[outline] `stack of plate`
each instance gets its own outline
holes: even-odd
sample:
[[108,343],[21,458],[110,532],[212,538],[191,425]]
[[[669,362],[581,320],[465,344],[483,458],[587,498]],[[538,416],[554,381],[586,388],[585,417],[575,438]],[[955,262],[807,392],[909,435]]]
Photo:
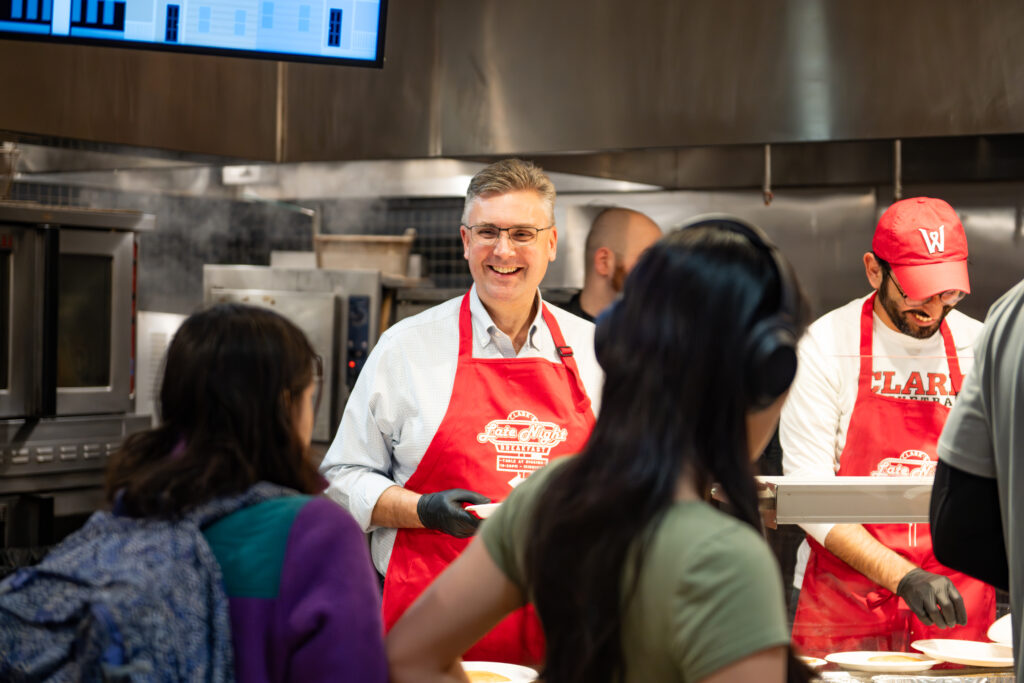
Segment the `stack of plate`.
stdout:
[[951,639],[926,639],[912,642],[910,646],[937,660],[969,666],[985,667],[989,668],[1012,667],[1013,663],[1013,654],[1011,646],[1003,644]]

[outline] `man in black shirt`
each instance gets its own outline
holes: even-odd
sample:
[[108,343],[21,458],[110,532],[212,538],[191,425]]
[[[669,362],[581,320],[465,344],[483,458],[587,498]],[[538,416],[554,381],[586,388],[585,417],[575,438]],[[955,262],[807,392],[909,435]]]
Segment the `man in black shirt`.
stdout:
[[641,253],[662,236],[662,232],[656,223],[644,214],[633,210],[618,207],[604,209],[594,220],[587,238],[584,287],[563,308],[587,320],[591,321],[616,299],[623,286],[626,276],[635,264]]

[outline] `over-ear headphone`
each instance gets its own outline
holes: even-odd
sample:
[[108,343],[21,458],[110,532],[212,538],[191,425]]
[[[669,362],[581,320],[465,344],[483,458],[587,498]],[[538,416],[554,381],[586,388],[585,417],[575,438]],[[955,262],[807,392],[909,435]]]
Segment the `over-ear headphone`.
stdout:
[[778,249],[759,228],[735,216],[714,214],[701,216],[685,224],[682,229],[701,227],[722,229],[743,235],[753,244],[768,255],[778,276],[780,288],[780,306],[777,312],[757,322],[749,332],[743,353],[745,392],[751,408],[766,408],[787,390],[795,377],[797,366],[797,332],[795,323],[799,305],[798,289],[790,268],[782,258]]

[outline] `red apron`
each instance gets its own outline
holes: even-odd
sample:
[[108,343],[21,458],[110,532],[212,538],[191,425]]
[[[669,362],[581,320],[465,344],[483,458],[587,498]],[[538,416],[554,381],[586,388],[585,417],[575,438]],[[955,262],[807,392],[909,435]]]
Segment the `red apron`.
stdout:
[[[581,451],[592,430],[594,417],[574,359],[553,316],[542,304],[542,316],[561,355],[561,364],[542,358],[482,359],[472,358],[472,330],[469,293],[461,303],[459,322],[459,355],[451,401],[435,436],[405,488],[424,494],[457,487],[476,491],[497,502],[503,500],[518,483],[552,459]],[[428,529],[399,529],[385,578],[382,613],[388,630],[436,576],[462,552],[470,541]],[[509,615],[464,655],[466,659],[536,664],[544,659],[544,640],[540,625],[529,605]]]
[[[863,576],[808,536],[811,549],[794,621],[793,642],[807,655],[821,657],[831,652],[857,650],[911,651],[910,643],[918,639],[947,638],[988,641],[984,634],[994,618],[995,604],[994,588],[940,564],[933,555],[929,524],[864,524],[865,529],[879,541],[924,570],[949,577],[963,597],[968,613],[968,624],[947,629],[922,624],[899,597]],[[857,395],[844,448],[840,456],[839,476],[886,476],[929,475],[933,473],[937,441],[950,409],[936,402],[896,399],[871,391],[873,295],[864,303],[860,328],[860,366]],[[956,348],[945,320],[940,327],[948,362],[952,394],[959,394],[962,380]]]

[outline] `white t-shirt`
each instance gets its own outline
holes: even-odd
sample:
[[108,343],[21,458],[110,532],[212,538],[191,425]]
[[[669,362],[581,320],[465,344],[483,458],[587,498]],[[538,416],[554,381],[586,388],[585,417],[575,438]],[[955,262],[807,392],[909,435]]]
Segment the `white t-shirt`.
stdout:
[[[780,441],[783,451],[783,473],[787,476],[818,479],[835,476],[839,468],[839,458],[844,447],[857,394],[860,365],[860,321],[866,295],[828,313],[812,324],[800,343],[798,371],[780,419]],[[891,329],[873,312],[872,388],[884,395],[907,400],[936,401],[950,408],[957,398],[952,395],[944,342],[939,332],[926,339],[918,339]],[[980,322],[953,309],[946,319],[955,344],[962,374],[966,376],[973,364],[973,346],[983,326]],[[833,524],[804,524],[801,528],[822,544]],[[806,555],[805,545],[798,557],[799,580]]]
[[[453,389],[458,358],[460,296],[401,321],[384,332],[368,357],[348,401],[336,436],[319,468],[330,483],[326,494],[346,508],[366,531],[371,533],[371,554],[378,571],[385,573],[397,530],[371,526],[371,513],[382,492],[393,485],[403,486],[414,473],[446,413]],[[510,338],[495,326],[473,287],[469,295],[474,358],[517,358],[540,357],[556,362],[562,362],[539,309],[525,343],[517,355]],[[547,304],[572,352],[596,416],[604,376],[596,360],[593,347],[594,325],[554,306]]]

